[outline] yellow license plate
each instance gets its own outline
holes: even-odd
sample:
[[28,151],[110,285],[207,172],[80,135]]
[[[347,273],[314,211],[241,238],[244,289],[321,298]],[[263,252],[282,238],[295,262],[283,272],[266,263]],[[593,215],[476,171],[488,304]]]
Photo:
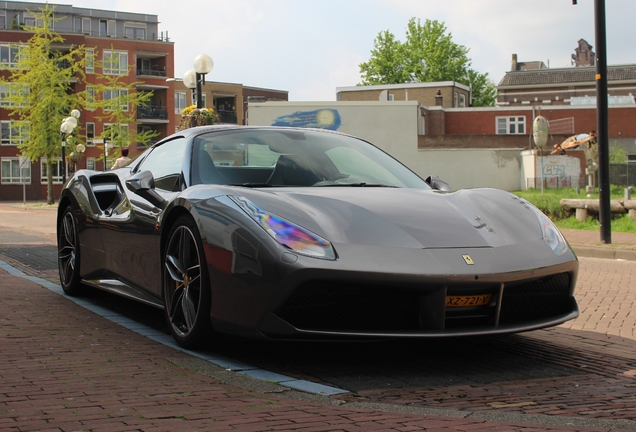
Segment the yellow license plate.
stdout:
[[491,301],[492,294],[487,294],[483,295],[475,295],[453,296],[446,296],[446,307],[469,307],[482,306],[487,304]]

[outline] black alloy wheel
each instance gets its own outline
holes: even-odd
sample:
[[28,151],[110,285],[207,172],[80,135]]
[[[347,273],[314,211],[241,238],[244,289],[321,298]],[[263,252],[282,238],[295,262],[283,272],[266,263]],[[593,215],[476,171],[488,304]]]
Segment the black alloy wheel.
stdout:
[[206,338],[211,339],[213,332],[210,320],[211,297],[205,259],[202,244],[198,230],[192,218],[182,215],[176,222],[170,232],[164,256],[163,285],[163,295],[166,316],[173,336],[179,345],[186,348],[192,348],[201,344]]
[[61,285],[65,293],[72,296],[80,294],[81,290],[80,269],[80,254],[79,235],[72,207],[68,206],[64,211],[58,229],[58,267]]

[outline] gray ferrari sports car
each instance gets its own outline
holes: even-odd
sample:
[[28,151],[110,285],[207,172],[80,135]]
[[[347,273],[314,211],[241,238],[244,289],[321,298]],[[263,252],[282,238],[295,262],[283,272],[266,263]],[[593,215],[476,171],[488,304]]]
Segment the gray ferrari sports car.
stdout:
[[446,183],[434,176],[424,180],[396,160],[364,140],[331,131],[277,127],[203,126],[178,132],[148,149],[124,168],[107,172],[80,170],[69,179],[60,198],[58,216],[59,273],[63,289],[70,295],[79,295],[86,284],[162,308],[177,343],[190,348],[217,333],[269,339],[342,339],[443,337],[518,332],[558,325],[579,315],[574,293],[579,261],[553,223],[533,205],[508,192],[492,189],[451,190]]

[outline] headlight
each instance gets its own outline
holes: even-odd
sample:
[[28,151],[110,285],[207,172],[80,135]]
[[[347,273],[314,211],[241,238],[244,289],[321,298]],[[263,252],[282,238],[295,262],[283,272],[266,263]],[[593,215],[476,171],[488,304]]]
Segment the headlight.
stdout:
[[279,243],[300,254],[316,258],[332,260],[336,259],[335,251],[329,241],[295,224],[262,209],[246,198],[235,196],[228,197],[235,203],[268,233],[273,238]]
[[564,253],[568,248],[567,242],[556,226],[554,224],[546,215],[533,205],[529,207],[534,211],[538,218],[543,233],[543,237],[546,242],[554,252],[555,254],[560,255]]

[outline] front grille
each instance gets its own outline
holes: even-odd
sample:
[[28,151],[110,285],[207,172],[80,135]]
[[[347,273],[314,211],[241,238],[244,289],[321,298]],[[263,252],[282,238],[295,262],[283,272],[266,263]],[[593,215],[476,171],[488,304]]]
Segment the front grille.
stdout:
[[[462,286],[458,285],[442,286],[431,285],[414,287],[397,286],[378,284],[360,284],[338,281],[312,281],[299,286],[276,313],[279,317],[298,329],[318,331],[365,332],[406,332],[429,331],[485,329],[497,327],[496,316],[500,284]],[[562,316],[572,310],[573,300],[570,295],[571,274],[560,274],[529,282],[513,284],[504,287],[499,319],[499,325],[515,325]],[[446,308],[445,303],[446,295],[479,295],[492,293],[491,303],[480,307]]]
[[564,273],[529,282],[505,287],[503,296],[499,321],[500,325],[517,324],[533,320],[539,320],[564,315],[572,310],[572,299],[570,294],[571,282],[571,274]]
[[402,330],[417,329],[419,320],[419,295],[417,291],[381,286],[319,282],[310,282],[299,287],[290,297],[276,315],[298,328],[320,330],[360,331],[383,330]]

